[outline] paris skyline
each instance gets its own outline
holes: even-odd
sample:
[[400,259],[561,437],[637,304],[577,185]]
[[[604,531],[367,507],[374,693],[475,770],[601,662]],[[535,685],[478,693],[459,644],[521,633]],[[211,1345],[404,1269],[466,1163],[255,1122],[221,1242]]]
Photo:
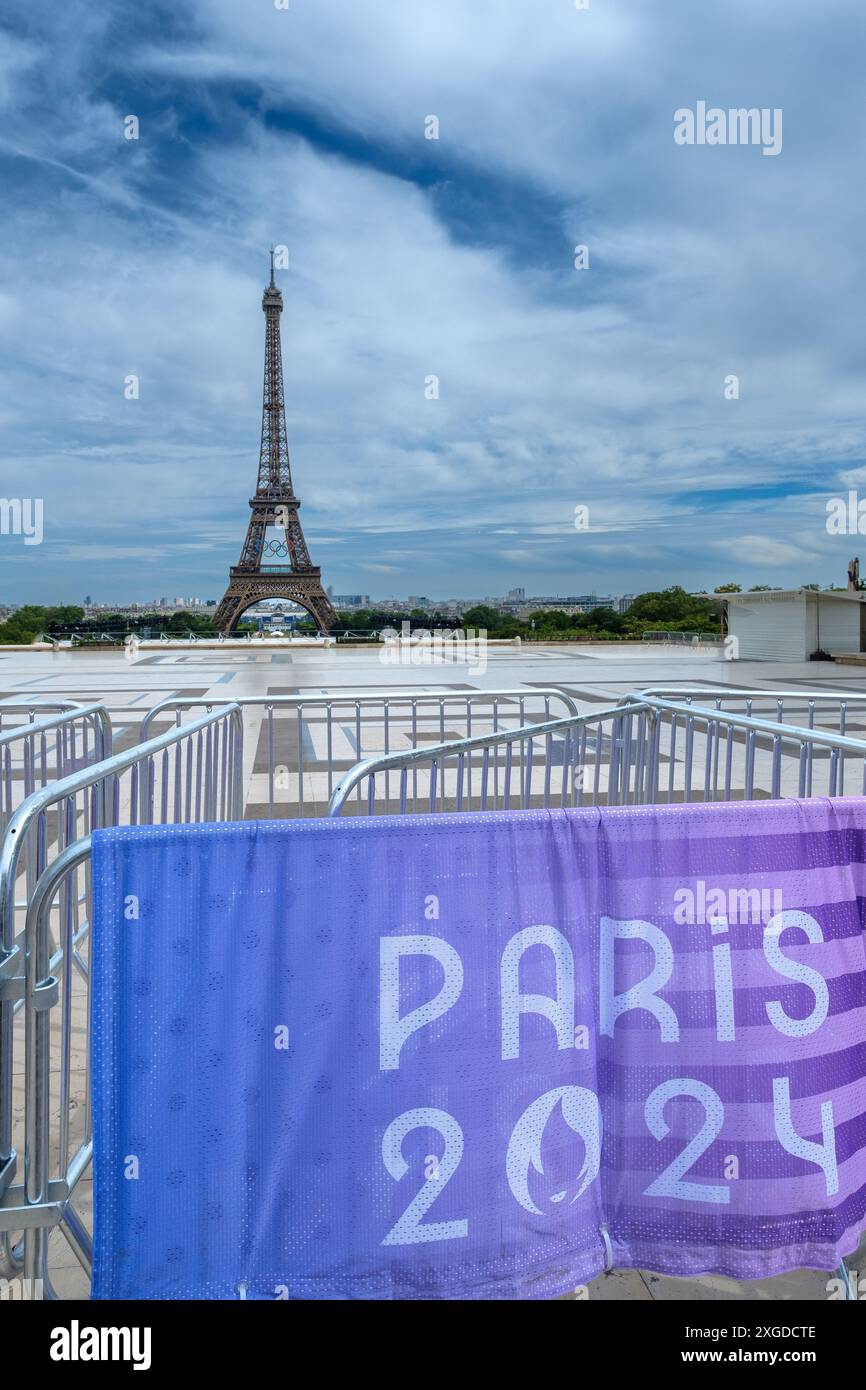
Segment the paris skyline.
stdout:
[[[2,497],[44,500],[43,543],[2,535],[3,601],[55,602],[79,594],[221,593],[248,519],[261,413],[261,300],[270,243],[285,247],[283,346],[289,448],[305,533],[324,583],[339,593],[619,593],[659,588],[842,581],[854,540],[827,531],[826,501],[865,486],[860,305],[851,291],[861,263],[863,129],[850,122],[865,20],[854,2],[810,3],[678,3],[538,3],[530,14],[489,3],[317,3],[244,12],[221,0],[131,10],[110,0],[95,13],[75,0],[50,14],[11,3],[0,50],[0,159],[8,195],[0,246],[0,419],[3,425]],[[753,146],[679,146],[675,112],[700,106],[784,111],[784,145],[772,159]]]

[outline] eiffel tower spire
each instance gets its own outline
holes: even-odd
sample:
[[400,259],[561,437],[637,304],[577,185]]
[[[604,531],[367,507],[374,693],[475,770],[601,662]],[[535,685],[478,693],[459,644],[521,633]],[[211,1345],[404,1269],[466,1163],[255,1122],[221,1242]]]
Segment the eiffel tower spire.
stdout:
[[[270,281],[263,293],[262,306],[265,317],[265,350],[261,438],[256,493],[250,500],[251,516],[238,564],[230,569],[229,585],[213,619],[218,630],[227,633],[233,629],[244,610],[265,598],[283,598],[300,604],[312,615],[320,631],[328,631],[337,617],[321,584],[320,569],[312,564],[298,514],[301,503],[294,493],[287,440],[280,330],[283,297],[275,281],[274,250],[270,250]],[[277,530],[276,538],[268,539],[268,528]]]

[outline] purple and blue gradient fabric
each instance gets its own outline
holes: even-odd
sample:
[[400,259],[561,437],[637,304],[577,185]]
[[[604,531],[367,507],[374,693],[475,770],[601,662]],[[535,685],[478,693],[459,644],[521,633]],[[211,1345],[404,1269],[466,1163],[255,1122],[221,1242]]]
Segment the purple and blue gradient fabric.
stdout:
[[613,1266],[752,1279],[800,1267],[830,1270],[855,1247],[866,1222],[866,800],[807,801],[110,829],[93,835],[95,901],[92,984],[96,1298],[498,1299],[555,1296]]

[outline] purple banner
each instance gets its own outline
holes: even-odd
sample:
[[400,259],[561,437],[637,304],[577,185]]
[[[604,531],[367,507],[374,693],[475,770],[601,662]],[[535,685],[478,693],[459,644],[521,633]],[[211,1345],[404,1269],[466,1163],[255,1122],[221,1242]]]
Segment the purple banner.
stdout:
[[865,801],[851,799],[111,830],[94,835],[94,950],[95,1296],[113,1298],[532,1298],[562,1293],[612,1266],[752,1279],[802,1267],[832,1270],[866,1226],[866,950],[863,926]]

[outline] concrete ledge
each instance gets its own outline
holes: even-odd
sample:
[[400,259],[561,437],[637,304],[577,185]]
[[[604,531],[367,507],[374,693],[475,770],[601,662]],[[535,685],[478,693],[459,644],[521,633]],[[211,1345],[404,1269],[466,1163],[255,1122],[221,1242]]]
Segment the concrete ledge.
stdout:
[[[141,640],[123,645],[132,647],[136,650],[163,651],[199,649],[219,650],[286,649],[304,647],[321,649],[337,646],[336,639],[296,638],[278,638],[226,639],[222,641],[215,638],[206,637],[193,640],[183,639],[165,641],[157,640]],[[90,647],[91,652],[95,649]]]

